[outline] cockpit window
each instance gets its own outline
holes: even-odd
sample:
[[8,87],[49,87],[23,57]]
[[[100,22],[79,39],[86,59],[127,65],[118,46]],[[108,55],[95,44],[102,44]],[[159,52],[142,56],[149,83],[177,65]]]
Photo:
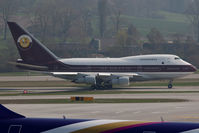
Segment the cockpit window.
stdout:
[[176,60],[177,60],[181,59],[178,57],[173,58]]

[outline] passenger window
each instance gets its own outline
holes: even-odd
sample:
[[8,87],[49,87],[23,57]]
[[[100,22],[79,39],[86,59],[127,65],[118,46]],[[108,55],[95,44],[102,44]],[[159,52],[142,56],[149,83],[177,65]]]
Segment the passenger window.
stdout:
[[21,131],[22,126],[20,125],[11,125],[9,128],[8,133],[20,133]]

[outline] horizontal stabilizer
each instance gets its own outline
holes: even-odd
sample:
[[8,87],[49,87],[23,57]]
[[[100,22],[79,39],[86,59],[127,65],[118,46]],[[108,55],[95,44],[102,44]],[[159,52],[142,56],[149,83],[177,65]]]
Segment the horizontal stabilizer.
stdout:
[[23,116],[12,111],[8,109],[2,105],[0,103],[0,120],[3,119],[12,119],[21,118],[25,118],[25,116]]
[[18,66],[19,67],[23,67],[31,69],[44,70],[48,70],[48,67],[44,66],[33,65],[21,63],[13,62],[8,62],[9,64]]

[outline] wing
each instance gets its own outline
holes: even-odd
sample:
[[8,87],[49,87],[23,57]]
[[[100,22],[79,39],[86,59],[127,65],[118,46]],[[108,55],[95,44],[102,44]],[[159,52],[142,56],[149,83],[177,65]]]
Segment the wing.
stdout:
[[51,72],[51,75],[57,77],[64,79],[75,80],[79,78],[88,77],[88,76],[90,77],[94,77],[105,81],[109,81],[113,79],[117,79],[121,77],[128,77],[130,81],[134,80],[138,78],[141,78],[142,76],[136,73],[94,73],[84,72],[86,73],[82,72],[81,73],[77,72]]

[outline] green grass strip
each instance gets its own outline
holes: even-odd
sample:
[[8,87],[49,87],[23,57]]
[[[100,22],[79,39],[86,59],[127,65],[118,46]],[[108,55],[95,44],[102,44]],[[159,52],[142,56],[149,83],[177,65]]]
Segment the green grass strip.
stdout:
[[27,94],[23,94],[22,92],[8,92],[10,93],[3,92],[0,96],[33,96],[38,95],[36,96],[51,95],[94,95],[109,94],[109,95],[112,94],[165,94],[169,93],[167,94],[175,93],[173,94],[177,93],[175,94],[184,93],[199,93],[199,91],[116,91],[118,90],[112,91],[104,91],[98,90],[96,91],[70,91],[62,92],[64,91],[50,92],[42,92],[34,93],[36,92],[31,93],[31,92]]
[[84,101],[72,101],[68,99],[16,99],[12,100],[0,100],[0,104],[77,104],[84,103],[82,104],[88,103],[92,104],[93,103],[160,103],[177,102],[186,102],[189,100],[183,99],[96,99],[93,101],[86,102]]

